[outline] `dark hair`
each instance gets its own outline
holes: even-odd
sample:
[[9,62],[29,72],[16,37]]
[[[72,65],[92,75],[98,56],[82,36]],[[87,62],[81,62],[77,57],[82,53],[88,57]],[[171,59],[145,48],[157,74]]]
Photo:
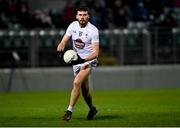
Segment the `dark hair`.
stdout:
[[76,10],[76,12],[81,11],[87,11],[89,15],[90,13],[90,11],[88,7],[80,6],[82,7],[78,7]]

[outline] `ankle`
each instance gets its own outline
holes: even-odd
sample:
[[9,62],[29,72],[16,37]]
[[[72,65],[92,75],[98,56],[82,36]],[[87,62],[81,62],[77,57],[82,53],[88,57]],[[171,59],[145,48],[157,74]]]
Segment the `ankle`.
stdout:
[[69,105],[67,109],[67,111],[73,112],[73,107]]

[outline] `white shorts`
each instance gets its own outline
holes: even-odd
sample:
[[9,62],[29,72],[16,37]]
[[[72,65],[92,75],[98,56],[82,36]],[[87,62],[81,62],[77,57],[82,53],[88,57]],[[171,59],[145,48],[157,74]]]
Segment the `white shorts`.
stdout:
[[88,61],[86,62],[81,64],[73,65],[73,69],[74,75],[77,75],[80,70],[82,66],[87,65],[88,65],[88,66],[90,69],[91,72],[95,67],[96,69],[97,63],[98,65],[98,60],[96,59],[92,59],[94,60]]

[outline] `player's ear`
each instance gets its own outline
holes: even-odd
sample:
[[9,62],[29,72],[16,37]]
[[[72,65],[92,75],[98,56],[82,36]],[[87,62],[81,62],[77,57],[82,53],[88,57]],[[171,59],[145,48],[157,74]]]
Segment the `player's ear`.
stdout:
[[89,20],[90,16],[88,13],[88,18]]

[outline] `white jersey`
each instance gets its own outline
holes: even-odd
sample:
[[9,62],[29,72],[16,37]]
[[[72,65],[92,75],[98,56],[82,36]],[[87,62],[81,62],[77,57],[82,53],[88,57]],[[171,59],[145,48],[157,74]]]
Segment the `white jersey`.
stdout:
[[78,53],[80,57],[84,59],[85,58],[92,52],[92,49],[91,44],[94,43],[99,43],[99,32],[97,28],[92,24],[89,21],[85,27],[81,28],[78,21],[75,21],[71,23],[67,29],[65,35],[66,35],[72,38],[73,45],[73,49]]

